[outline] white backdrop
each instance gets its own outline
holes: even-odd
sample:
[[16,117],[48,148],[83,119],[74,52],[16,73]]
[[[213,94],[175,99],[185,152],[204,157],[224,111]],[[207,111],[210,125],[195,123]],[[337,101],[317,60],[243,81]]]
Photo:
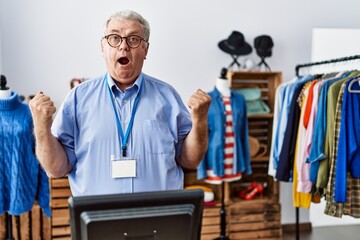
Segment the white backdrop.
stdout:
[[319,61],[350,56],[356,55],[360,55],[360,28],[356,29],[342,28],[314,28],[312,31],[312,53],[311,57],[312,61]]
[[[220,1],[210,0],[183,0],[179,1],[159,0],[134,0],[130,1],[120,0],[30,0],[0,0],[1,44],[1,72],[6,75],[11,88],[21,94],[27,96],[41,90],[52,97],[58,107],[69,90],[69,80],[75,77],[91,77],[104,73],[105,67],[100,51],[100,39],[102,32],[103,23],[108,15],[119,9],[131,9],[137,11],[149,20],[151,26],[150,49],[144,68],[144,72],[169,82],[177,89],[185,102],[198,87],[208,91],[212,89],[222,67],[227,67],[231,62],[231,57],[220,50],[217,45],[219,41],[227,38],[234,29],[243,33],[247,42],[253,46],[253,40],[257,35],[269,34],[274,40],[273,56],[267,60],[273,71],[282,71],[284,82],[294,77],[296,64],[309,62],[311,58],[311,34],[314,27],[360,28],[360,1],[356,0],[331,1],[325,0],[306,0],[300,1],[278,0],[224,0]],[[280,197],[282,205],[282,223],[291,223],[295,222],[295,211],[292,204],[291,184],[282,183]],[[309,222],[308,210],[301,210],[300,222]],[[261,61],[254,52],[250,55],[239,58],[240,64],[247,56],[257,62]]]

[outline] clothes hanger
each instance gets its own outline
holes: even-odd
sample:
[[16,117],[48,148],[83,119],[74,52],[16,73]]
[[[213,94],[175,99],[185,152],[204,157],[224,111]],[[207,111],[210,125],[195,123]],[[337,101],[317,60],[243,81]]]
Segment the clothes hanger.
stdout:
[[[355,77],[357,78],[352,79],[348,86],[348,92],[353,93],[360,93],[360,77]],[[357,83],[358,84],[358,88],[357,86],[358,89],[354,89],[351,87],[355,84],[353,83]]]
[[[351,93],[360,93],[360,77],[358,74],[358,76],[350,80],[351,81],[348,86],[348,92]],[[360,59],[355,59],[351,61],[350,61],[349,65],[354,69],[359,69],[359,67]],[[358,86],[355,85],[357,82]],[[353,84],[354,86],[353,88]]]

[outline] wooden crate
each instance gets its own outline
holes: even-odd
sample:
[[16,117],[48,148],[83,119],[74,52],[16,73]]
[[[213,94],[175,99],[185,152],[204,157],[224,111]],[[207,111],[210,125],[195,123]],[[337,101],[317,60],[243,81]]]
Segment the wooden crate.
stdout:
[[[279,202],[279,181],[274,181],[273,177],[272,177],[267,174],[268,170],[268,165],[264,163],[252,162],[251,164],[253,173],[250,175],[243,175],[242,179],[239,181],[231,183],[231,187],[229,191],[230,196],[233,202],[239,201],[239,192],[245,191],[250,184],[254,181],[262,184],[264,188],[263,194],[263,199],[272,200],[270,201]],[[259,194],[255,199],[259,199]]]
[[[218,204],[217,205],[209,207],[204,208],[201,233],[201,240],[212,240],[218,238],[220,235],[221,228],[220,225],[220,214],[221,206],[222,205]],[[225,209],[227,213],[226,222],[226,233],[229,234],[229,230],[230,216],[228,213],[229,210],[227,206]]]
[[50,218],[46,217],[42,210],[36,201],[35,202],[31,210],[31,211],[22,214],[18,216],[11,216],[11,218],[6,217],[7,213],[2,214],[0,217],[0,239],[3,240],[8,239],[7,226],[8,228],[8,220],[12,219],[11,220],[12,230],[12,235],[13,239],[32,239],[36,240],[51,239],[50,235]]
[[265,154],[260,156],[256,156],[251,159],[251,162],[264,162],[268,163],[269,155],[271,146],[272,132],[273,119],[271,115],[267,114],[267,115],[256,116],[256,115],[253,116],[249,116],[248,125],[249,132],[249,136],[255,137],[259,142],[259,143],[264,145],[265,147],[266,145],[266,150]]
[[71,235],[70,220],[68,203],[68,199],[71,195],[71,191],[67,177],[63,177],[65,178],[53,179],[50,180],[51,192],[51,200],[50,205],[52,214],[51,221],[51,239],[60,240],[70,240],[71,238],[70,233]]
[[227,75],[229,81],[229,85],[234,89],[254,87],[259,87],[261,91],[261,99],[265,101],[265,102],[269,107],[272,114],[274,109],[275,96],[276,88],[280,84],[282,80],[282,76],[281,72],[269,72],[247,71],[229,71]]
[[230,209],[231,219],[230,232],[229,239],[243,239],[250,240],[254,239],[263,240],[278,240],[282,239],[281,214],[281,209],[280,205],[277,201],[273,201],[266,199],[262,200],[257,200],[241,201],[231,204]]
[[[238,240],[244,239],[251,240],[255,239],[268,240],[280,240],[282,235],[281,216],[281,206],[279,202],[279,183],[273,180],[273,178],[267,175],[267,163],[252,162],[253,174],[244,176],[241,181],[232,183],[230,192],[231,194],[231,204],[229,204],[230,224],[230,232],[229,236],[231,240],[240,239]],[[264,185],[264,191],[261,198],[259,194],[252,200],[243,200],[239,198],[238,193],[245,190],[250,185],[253,180]]]
[[229,71],[227,75],[229,83],[232,89],[236,90],[246,88],[253,88],[255,87],[261,89],[261,99],[268,105],[270,109],[270,113],[267,114],[251,115],[248,116],[249,129],[249,135],[258,139],[259,142],[267,146],[267,153],[263,156],[251,159],[252,162],[268,162],[272,136],[273,116],[275,98],[276,88],[280,84],[282,80],[282,76],[281,72],[269,72],[247,71]]

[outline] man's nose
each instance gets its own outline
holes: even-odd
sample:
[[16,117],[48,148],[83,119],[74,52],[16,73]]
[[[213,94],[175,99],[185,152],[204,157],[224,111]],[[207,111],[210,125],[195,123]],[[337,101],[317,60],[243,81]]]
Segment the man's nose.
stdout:
[[119,50],[125,49],[123,50],[129,50],[130,48],[128,44],[127,43],[126,39],[124,38],[123,38],[121,43],[118,48],[119,48]]

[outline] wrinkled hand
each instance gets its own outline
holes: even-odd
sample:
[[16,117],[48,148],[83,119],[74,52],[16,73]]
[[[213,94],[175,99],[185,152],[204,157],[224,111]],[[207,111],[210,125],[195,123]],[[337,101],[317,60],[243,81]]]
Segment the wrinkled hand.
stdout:
[[30,110],[33,118],[35,128],[43,130],[49,130],[51,127],[53,119],[53,115],[56,111],[56,109],[53,102],[50,98],[50,97],[45,95],[41,92],[40,91],[29,103]]
[[205,92],[200,89],[198,89],[190,98],[188,105],[191,110],[192,119],[195,120],[203,120],[207,119],[208,110],[210,106],[211,101],[211,97]]

